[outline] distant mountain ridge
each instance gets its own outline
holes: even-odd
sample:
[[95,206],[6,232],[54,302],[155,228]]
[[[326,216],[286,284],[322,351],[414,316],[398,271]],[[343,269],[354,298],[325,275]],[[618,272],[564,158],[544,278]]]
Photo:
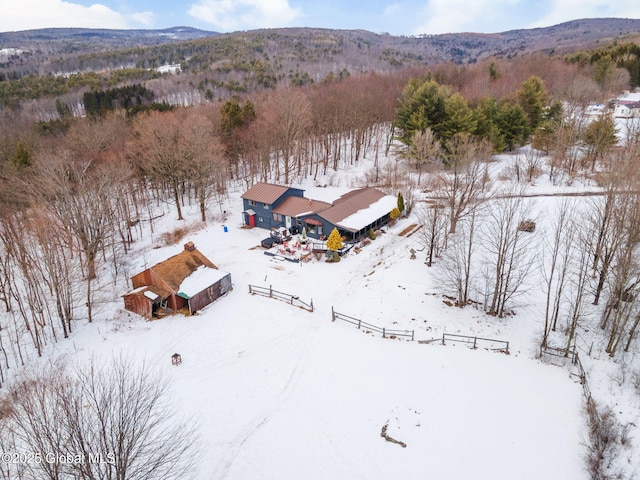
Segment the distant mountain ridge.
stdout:
[[226,37],[243,36],[268,32],[285,34],[291,32],[302,35],[320,31],[338,34],[356,34],[366,37],[370,42],[397,47],[404,46],[400,49],[410,53],[420,48],[422,54],[436,58],[441,61],[455,61],[460,63],[473,57],[478,58],[494,55],[512,55],[517,53],[550,50],[557,52],[593,47],[606,41],[640,36],[640,19],[618,18],[577,19],[548,27],[512,30],[490,34],[469,32],[407,36],[396,36],[388,34],[379,34],[363,30],[338,30],[301,27],[254,30],[221,34],[221,33],[183,26],[161,29],[130,29],[50,28],[0,33],[0,48],[29,48],[45,42],[72,43],[86,52],[95,51],[95,47],[124,48],[200,39],[222,35]]
[[[361,30],[343,30],[302,27],[252,30],[228,33],[211,32],[188,27],[176,27],[158,30],[45,29],[0,33],[0,104],[15,104],[21,100],[81,93],[85,90],[148,82],[148,87],[167,99],[175,92],[198,91],[194,94],[214,98],[272,88],[280,84],[303,85],[333,76],[340,78],[362,72],[387,73],[404,69],[447,63],[470,65],[491,58],[511,59],[535,53],[562,55],[605,47],[615,42],[637,42],[640,37],[640,19],[601,18],[576,20],[544,28],[511,30],[499,33],[457,33],[430,35],[398,36]],[[181,72],[174,80],[161,68],[167,65],[175,66],[172,72]],[[76,73],[89,75],[67,82],[63,80]]]
[[0,33],[0,48],[27,47],[31,44],[37,44],[41,42],[74,42],[90,44],[96,42],[106,43],[115,48],[124,48],[133,46],[154,45],[174,41],[181,41],[197,39],[217,35],[218,33],[185,26],[179,26],[163,29],[102,29],[80,28],[49,28]]

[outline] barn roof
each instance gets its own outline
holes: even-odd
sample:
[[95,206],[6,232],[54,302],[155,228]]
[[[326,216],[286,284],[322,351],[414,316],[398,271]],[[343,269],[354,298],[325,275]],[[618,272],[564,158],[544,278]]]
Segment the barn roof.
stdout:
[[220,270],[209,268],[205,266],[202,266],[184,279],[180,286],[178,295],[183,297],[189,299],[211,286],[229,274]]
[[205,266],[214,269],[218,268],[211,262],[200,252],[196,249],[192,250],[185,250],[164,261],[157,264],[151,268],[158,276],[170,286],[173,292],[178,292],[183,281],[193,273],[201,266]]
[[331,204],[326,202],[300,197],[291,196],[286,198],[286,199],[273,210],[275,213],[291,217],[297,217],[304,214],[311,214],[323,211],[331,207]]
[[259,182],[256,183],[243,194],[241,198],[268,204],[272,204],[286,192],[290,187],[279,185]]
[[[320,216],[331,223],[350,230],[359,230],[374,222],[391,211],[393,207],[392,203],[396,201],[395,197],[386,195],[385,193],[373,187],[367,187],[349,192],[335,200],[333,206],[319,213]],[[363,226],[357,226],[364,222]],[[390,209],[386,210],[390,205]]]

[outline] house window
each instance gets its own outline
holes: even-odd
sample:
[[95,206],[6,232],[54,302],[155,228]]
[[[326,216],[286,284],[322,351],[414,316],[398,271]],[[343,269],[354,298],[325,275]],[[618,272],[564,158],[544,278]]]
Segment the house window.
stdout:
[[261,223],[265,222],[264,221],[263,217],[258,217],[258,221]]
[[269,204],[264,203],[263,206],[264,209],[269,209],[270,205],[269,207]]
[[283,216],[281,214],[273,213],[273,220],[277,222],[282,222],[283,220]]
[[308,233],[313,235],[322,236],[323,234],[323,227],[322,225],[318,226],[312,224],[308,224],[307,226],[306,224],[307,231]]
[[256,201],[252,200],[248,200],[248,204],[251,206],[255,207],[256,205]]
[[298,226],[302,226],[303,223],[301,219],[297,218],[296,221],[296,225]]

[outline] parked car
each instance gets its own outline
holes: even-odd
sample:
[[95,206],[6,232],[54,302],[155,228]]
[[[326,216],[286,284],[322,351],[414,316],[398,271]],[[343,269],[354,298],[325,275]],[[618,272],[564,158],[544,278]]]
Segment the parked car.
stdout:
[[261,246],[264,248],[268,249],[272,247],[275,243],[277,243],[275,239],[270,237],[266,238],[261,241]]

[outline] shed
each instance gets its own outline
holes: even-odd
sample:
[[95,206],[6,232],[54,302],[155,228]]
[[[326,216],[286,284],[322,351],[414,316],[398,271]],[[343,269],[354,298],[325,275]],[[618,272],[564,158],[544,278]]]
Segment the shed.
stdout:
[[134,289],[123,296],[125,309],[137,313],[150,320],[169,312],[174,312],[184,309],[192,314],[209,304],[232,289],[232,283],[230,274],[219,270],[215,265],[196,249],[192,242],[187,242],[182,252],[137,274],[132,277],[132,284]]
[[180,286],[177,295],[187,301],[189,313],[193,314],[197,311],[203,308],[232,289],[231,277],[229,273],[216,269],[209,268],[204,265],[185,278]]

